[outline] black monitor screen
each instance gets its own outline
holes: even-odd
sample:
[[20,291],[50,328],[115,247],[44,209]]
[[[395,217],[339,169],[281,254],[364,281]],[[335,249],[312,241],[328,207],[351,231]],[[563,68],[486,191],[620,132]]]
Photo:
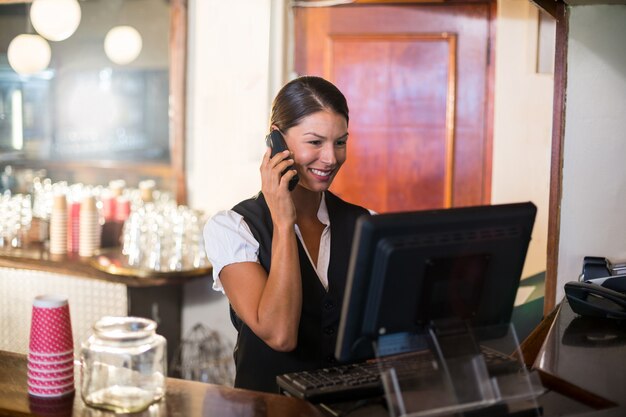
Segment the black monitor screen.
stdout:
[[372,343],[379,335],[419,331],[434,320],[447,319],[466,320],[476,327],[496,326],[509,323],[536,214],[536,207],[531,202],[521,203],[384,214],[363,217],[358,220],[351,257],[335,355],[341,361],[365,360],[374,356]]

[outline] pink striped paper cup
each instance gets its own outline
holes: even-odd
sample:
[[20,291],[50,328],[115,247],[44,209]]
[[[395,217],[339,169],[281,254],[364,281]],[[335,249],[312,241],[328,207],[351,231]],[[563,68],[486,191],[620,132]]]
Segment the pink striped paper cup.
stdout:
[[31,352],[29,352],[28,357],[29,362],[44,364],[55,364],[62,363],[73,362],[74,358],[74,351],[69,351],[58,354],[42,354]]
[[73,370],[74,366],[73,360],[69,362],[57,364],[42,364],[38,363],[28,362],[28,370],[42,372],[56,372],[65,371],[69,369]]
[[74,383],[66,387],[58,388],[41,388],[29,386],[28,389],[28,393],[31,395],[41,397],[57,397],[69,394],[75,392]]
[[74,401],[74,391],[72,391],[60,396],[56,395],[52,397],[29,395],[29,408],[31,413],[39,417],[72,417]]
[[63,378],[55,379],[28,378],[28,384],[27,382],[28,387],[43,388],[61,388],[66,387],[74,383],[74,375],[72,374],[71,376]]
[[73,350],[73,341],[69,307],[67,297],[56,295],[41,295],[36,297],[33,302],[30,334],[29,351],[37,355],[56,354],[61,355]]
[[63,371],[40,371],[28,369],[27,373],[27,377],[30,379],[62,379],[67,378],[74,375],[74,371],[73,367]]

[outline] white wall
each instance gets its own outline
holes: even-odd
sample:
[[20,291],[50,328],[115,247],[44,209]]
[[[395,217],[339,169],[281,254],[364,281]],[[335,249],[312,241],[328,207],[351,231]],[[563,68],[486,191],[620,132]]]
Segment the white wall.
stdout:
[[535,224],[524,270],[523,277],[527,277],[546,270],[547,233],[552,114],[553,74],[538,74],[535,70],[537,53],[538,11],[528,0],[499,0],[496,35],[496,60],[492,189],[492,204],[525,201],[532,201],[538,208]]
[[576,280],[581,270],[583,255],[605,256],[614,261],[626,259],[626,165],[624,161],[626,150],[626,51],[623,44],[626,37],[626,5],[599,5],[570,7],[565,125],[563,152],[563,180],[557,289],[557,303],[564,295],[563,286],[567,281]]
[[[271,99],[281,83],[290,66],[283,63],[290,55],[284,53],[279,31],[287,31],[280,16],[286,0],[241,0],[237,2],[225,2],[217,0],[190,0],[190,31],[188,105],[188,184],[190,205],[210,213],[228,208],[259,190],[258,166],[264,147],[262,140],[265,132]],[[531,200],[540,208],[524,277],[545,270],[545,245],[552,107],[552,77],[534,74],[534,50],[536,42],[536,11],[527,0],[500,0],[498,5],[494,151],[492,193],[494,203]],[[235,332],[229,320],[227,302],[223,295],[210,290],[210,280],[202,280],[186,286],[183,316],[183,333],[187,332],[196,322],[202,322],[235,340]],[[270,34],[270,15],[274,21]]]
[[[232,206],[243,199],[254,195],[260,188],[258,169],[265,147],[264,140],[269,112],[270,58],[270,0],[240,0],[235,2],[216,0],[190,0],[189,5],[189,25],[188,122],[187,176],[190,206],[203,210],[209,215]],[[235,333],[228,317],[228,303],[223,295],[210,289],[211,280],[205,279],[186,285],[183,318],[183,337],[195,323],[200,322],[221,332],[234,341]]]

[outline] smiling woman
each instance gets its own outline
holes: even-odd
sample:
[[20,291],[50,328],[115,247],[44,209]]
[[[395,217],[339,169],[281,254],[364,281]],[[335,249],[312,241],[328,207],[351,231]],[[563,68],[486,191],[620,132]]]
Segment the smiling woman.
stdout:
[[[186,0],[86,0],[79,2],[79,23],[74,32],[63,39],[45,34],[45,23],[33,16],[38,2],[0,1],[0,154],[0,165],[12,165],[19,168],[46,169],[52,180],[66,180],[71,182],[104,183],[123,175],[130,183],[147,178],[155,179],[159,188],[175,193],[179,202],[184,203],[186,199],[184,175],[184,103],[186,31]],[[45,69],[29,74],[17,73],[9,63],[7,52],[11,40],[22,34],[36,35],[40,31],[38,38],[51,48],[50,62]],[[133,33],[136,48],[130,52],[117,50],[107,34]]]

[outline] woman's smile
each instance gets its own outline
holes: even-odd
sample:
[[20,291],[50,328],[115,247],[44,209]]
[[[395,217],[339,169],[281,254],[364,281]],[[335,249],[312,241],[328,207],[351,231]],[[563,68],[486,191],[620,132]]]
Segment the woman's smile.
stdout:
[[331,175],[333,172],[333,170],[322,170],[311,168],[310,167],[310,171],[318,180],[323,181],[327,181],[330,179]]

